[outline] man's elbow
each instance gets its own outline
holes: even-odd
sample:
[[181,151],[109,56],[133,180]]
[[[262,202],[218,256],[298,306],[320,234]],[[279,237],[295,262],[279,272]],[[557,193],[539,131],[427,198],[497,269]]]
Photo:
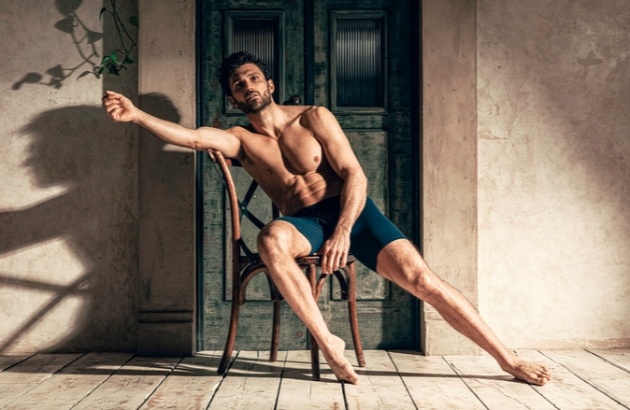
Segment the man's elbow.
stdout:
[[205,151],[211,148],[212,147],[209,147],[207,143],[201,134],[198,130],[192,130],[189,141],[189,147],[195,150],[201,151]]
[[353,184],[367,190],[367,178],[365,174],[361,168],[346,171],[344,178],[347,181],[352,181]]

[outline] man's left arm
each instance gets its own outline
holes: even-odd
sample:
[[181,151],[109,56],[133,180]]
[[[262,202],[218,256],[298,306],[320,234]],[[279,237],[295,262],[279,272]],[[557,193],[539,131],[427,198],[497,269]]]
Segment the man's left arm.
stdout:
[[346,265],[350,246],[350,234],[355,222],[364,208],[367,194],[367,179],[360,164],[355,155],[345,134],[333,114],[327,109],[323,107],[315,107],[308,113],[305,126],[310,130],[322,146],[327,159],[334,170],[344,181],[340,199],[341,203],[341,212],[335,230],[329,239],[324,243],[319,251],[322,258],[322,270],[326,273],[330,273]]

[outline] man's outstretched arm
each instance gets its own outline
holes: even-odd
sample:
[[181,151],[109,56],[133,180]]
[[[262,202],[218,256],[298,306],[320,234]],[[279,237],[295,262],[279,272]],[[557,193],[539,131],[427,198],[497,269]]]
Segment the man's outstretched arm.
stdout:
[[128,98],[121,94],[107,90],[102,102],[110,118],[117,122],[132,122],[141,126],[159,138],[171,144],[198,150],[218,150],[227,157],[234,157],[238,154],[240,147],[240,140],[229,132],[220,129],[209,127],[201,127],[197,129],[186,128],[178,124],[155,117],[137,108]]

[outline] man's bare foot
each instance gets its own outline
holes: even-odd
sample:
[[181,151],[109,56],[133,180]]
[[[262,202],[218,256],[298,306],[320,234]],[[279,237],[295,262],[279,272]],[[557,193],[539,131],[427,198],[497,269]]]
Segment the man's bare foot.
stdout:
[[503,370],[517,378],[530,384],[542,386],[551,380],[551,373],[546,365],[525,362],[517,356],[515,356],[511,363],[501,366]]
[[328,342],[327,346],[319,346],[323,354],[326,361],[338,380],[347,382],[353,384],[358,384],[359,380],[358,377],[349,361],[344,357],[345,343],[340,337],[332,335]]

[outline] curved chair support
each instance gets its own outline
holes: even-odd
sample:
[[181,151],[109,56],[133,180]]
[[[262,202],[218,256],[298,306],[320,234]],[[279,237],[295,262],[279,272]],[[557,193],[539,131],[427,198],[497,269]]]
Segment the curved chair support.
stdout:
[[[209,152],[210,156],[219,166],[220,172],[230,201],[232,234],[232,297],[230,321],[227,340],[221,361],[217,372],[224,375],[227,370],[235,344],[240,308],[246,301],[246,290],[249,283],[256,274],[265,273],[269,284],[270,292],[270,298],[273,303],[273,322],[270,361],[276,361],[278,352],[280,329],[281,306],[282,296],[273,283],[266,267],[260,260],[259,256],[248,249],[242,240],[240,220],[244,215],[251,220],[255,219],[257,225],[262,223],[247,210],[247,203],[255,191],[257,184],[253,183],[245,196],[245,200],[241,203],[238,198],[235,185],[230,172],[230,167],[235,165],[233,161],[228,162],[219,152]],[[366,366],[359,334],[356,301],[356,285],[355,258],[350,254],[347,266],[333,273],[340,285],[342,299],[348,301],[350,323],[357,361],[360,367]],[[324,285],[330,274],[322,274],[317,278],[317,268],[321,263],[319,255],[310,255],[305,257],[296,258],[296,262],[305,272],[311,285],[313,296],[316,301],[319,299]],[[311,335],[311,351],[313,379],[320,380],[318,345]],[[274,206],[272,214],[277,215],[277,210]],[[242,250],[246,255],[241,255]]]

